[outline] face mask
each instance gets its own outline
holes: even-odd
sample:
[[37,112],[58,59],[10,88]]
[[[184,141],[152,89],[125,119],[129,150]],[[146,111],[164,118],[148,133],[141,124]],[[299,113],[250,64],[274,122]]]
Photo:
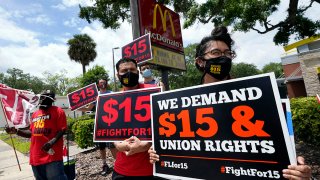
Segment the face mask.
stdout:
[[124,74],[119,76],[120,77],[120,81],[123,86],[130,87],[136,86],[138,83],[139,78],[139,74],[135,73],[128,71],[130,72],[128,72]]
[[40,97],[39,104],[39,108],[42,109],[47,109],[53,105],[51,104],[55,101],[54,100],[52,97],[45,95],[41,95]]
[[220,57],[208,59],[206,60],[206,64],[204,69],[205,73],[207,73],[211,75],[213,77],[219,80],[221,80],[228,76],[230,72],[231,68],[231,59],[225,56],[220,56]]
[[144,78],[148,78],[152,76],[152,73],[150,69],[145,69],[142,74],[142,75]]

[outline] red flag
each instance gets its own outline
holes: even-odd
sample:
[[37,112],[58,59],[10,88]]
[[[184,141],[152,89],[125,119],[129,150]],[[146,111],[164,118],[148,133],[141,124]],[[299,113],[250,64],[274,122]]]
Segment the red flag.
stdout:
[[319,104],[320,104],[320,97],[317,93],[316,96],[317,99]]
[[38,102],[39,97],[36,95],[28,91],[14,89],[6,86],[2,84],[0,84],[0,97],[4,113],[8,120],[17,128],[21,128],[28,127],[30,124],[29,118],[31,110],[33,109]]

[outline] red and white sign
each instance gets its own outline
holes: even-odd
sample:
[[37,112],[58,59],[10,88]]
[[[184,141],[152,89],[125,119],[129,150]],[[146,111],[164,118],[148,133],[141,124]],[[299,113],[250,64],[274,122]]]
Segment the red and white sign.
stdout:
[[11,88],[2,84],[0,84],[0,97],[3,109],[3,111],[8,121],[12,123],[16,128],[24,128],[29,126],[30,124],[30,113],[35,107],[38,104],[39,100],[39,96],[28,91],[20,90]]

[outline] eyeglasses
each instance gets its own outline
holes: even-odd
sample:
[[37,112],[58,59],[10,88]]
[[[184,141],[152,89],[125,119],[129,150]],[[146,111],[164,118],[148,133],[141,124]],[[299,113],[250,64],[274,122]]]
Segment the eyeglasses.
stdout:
[[234,51],[230,50],[226,50],[223,52],[218,49],[214,49],[212,50],[211,50],[203,54],[203,56],[209,53],[213,56],[218,57],[222,56],[223,55],[232,59],[236,57],[236,53]]

